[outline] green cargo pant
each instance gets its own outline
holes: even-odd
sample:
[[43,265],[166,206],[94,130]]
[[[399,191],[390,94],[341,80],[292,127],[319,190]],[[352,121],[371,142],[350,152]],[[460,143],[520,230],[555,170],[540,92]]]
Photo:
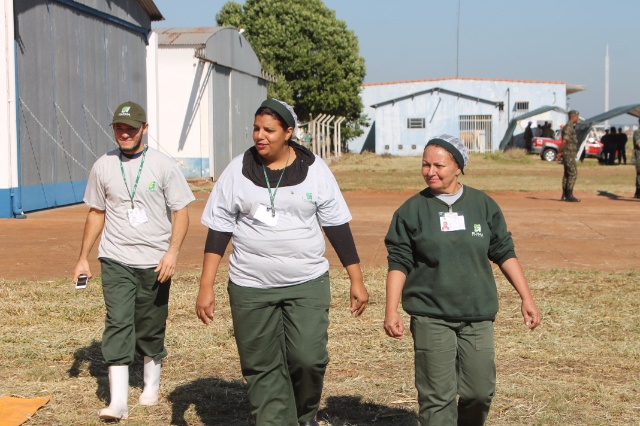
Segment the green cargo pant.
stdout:
[[170,280],[163,283],[157,282],[158,272],[154,272],[155,268],[143,269],[131,268],[113,260],[101,258],[103,294],[107,311],[103,335],[102,350],[106,365],[132,365],[136,349],[142,355],[158,360],[164,358],[167,354],[164,344],[170,285]]
[[[415,363],[415,381],[418,392],[420,424],[424,426],[462,426],[483,425],[489,412],[492,399],[495,393],[496,379],[493,321],[471,322],[452,322],[420,316],[412,316],[410,328],[414,339]],[[456,405],[456,395],[460,396]]]
[[239,353],[242,373],[248,385],[248,392],[252,415],[257,425],[290,426],[309,420],[316,415],[321,397],[325,371],[329,360],[327,350],[330,298],[330,290],[328,272],[318,278],[296,286],[264,289],[241,287],[230,282],[228,287],[235,337]]

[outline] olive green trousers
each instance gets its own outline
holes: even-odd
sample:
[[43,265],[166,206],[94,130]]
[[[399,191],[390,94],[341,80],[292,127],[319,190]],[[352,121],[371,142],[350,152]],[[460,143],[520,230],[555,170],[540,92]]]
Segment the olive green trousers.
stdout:
[[163,283],[157,282],[158,272],[154,272],[155,268],[143,269],[131,268],[113,260],[101,258],[103,296],[107,310],[102,343],[102,352],[107,366],[116,365],[131,365],[134,360],[135,352],[152,358],[157,361],[168,355],[164,344],[170,285],[170,280]]
[[453,322],[421,316],[412,316],[410,326],[414,341],[415,361],[415,382],[418,393],[420,424],[424,426],[479,426],[484,424],[495,392],[496,380],[493,321],[469,322]]
[[248,385],[248,392],[252,415],[258,426],[292,426],[310,419],[316,415],[320,403],[325,372],[329,359],[327,350],[330,298],[330,290],[328,272],[320,277],[298,285],[285,287],[264,289],[241,287],[230,282],[228,288],[235,337],[239,353],[242,373]]

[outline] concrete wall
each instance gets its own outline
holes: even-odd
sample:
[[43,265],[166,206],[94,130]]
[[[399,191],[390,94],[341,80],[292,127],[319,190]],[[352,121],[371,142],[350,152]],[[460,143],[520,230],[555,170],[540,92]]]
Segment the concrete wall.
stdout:
[[[475,115],[492,116],[491,126],[493,130],[499,123],[500,113],[495,106],[463,99],[458,99],[450,95],[431,93],[410,99],[378,107],[375,111],[376,128],[375,149],[376,153],[408,156],[421,154],[427,141],[432,138],[444,133],[459,136],[459,115]],[[407,127],[407,118],[418,118],[424,116],[426,123],[425,128],[417,129],[411,129]],[[484,140],[475,149],[483,151],[492,151],[491,140]],[[425,117],[425,112],[433,113]]]
[[160,150],[175,158],[186,177],[198,177],[209,176],[208,120],[209,102],[209,91],[205,85],[210,81],[210,64],[201,61],[194,56],[195,46],[160,46],[158,50],[158,134],[150,134],[150,140],[157,141]]

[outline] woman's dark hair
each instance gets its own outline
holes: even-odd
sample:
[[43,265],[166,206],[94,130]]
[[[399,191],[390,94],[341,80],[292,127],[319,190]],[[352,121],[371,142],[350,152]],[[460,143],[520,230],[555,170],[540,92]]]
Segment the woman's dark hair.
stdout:
[[286,131],[290,127],[287,123],[277,112],[272,109],[268,107],[261,107],[255,112],[255,117],[259,116],[268,115],[272,117],[278,121],[282,128],[282,129]]

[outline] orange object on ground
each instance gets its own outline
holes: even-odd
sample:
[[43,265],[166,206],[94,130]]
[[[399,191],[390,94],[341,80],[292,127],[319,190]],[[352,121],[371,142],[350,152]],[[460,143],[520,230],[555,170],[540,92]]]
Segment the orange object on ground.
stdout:
[[39,408],[48,403],[52,396],[48,395],[43,397],[30,399],[5,396],[0,397],[0,426],[19,426],[31,418]]

